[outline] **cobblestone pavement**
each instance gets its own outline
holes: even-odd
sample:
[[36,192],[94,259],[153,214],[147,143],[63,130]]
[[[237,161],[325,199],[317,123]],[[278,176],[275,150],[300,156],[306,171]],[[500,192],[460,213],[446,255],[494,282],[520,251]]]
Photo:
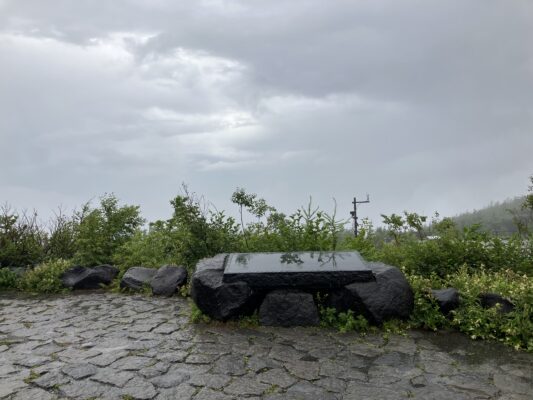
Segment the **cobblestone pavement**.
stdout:
[[0,296],[0,399],[50,399],[65,398],[88,399],[294,399],[397,399],[408,398],[431,399],[533,399],[533,354],[520,353],[493,343],[474,342],[457,333],[439,334],[413,331],[406,336],[367,335],[363,338],[356,334],[344,334],[316,328],[240,328],[235,324],[195,325],[188,323],[189,303],[181,298],[167,299],[99,293],[89,293],[49,298],[10,298],[6,295]]

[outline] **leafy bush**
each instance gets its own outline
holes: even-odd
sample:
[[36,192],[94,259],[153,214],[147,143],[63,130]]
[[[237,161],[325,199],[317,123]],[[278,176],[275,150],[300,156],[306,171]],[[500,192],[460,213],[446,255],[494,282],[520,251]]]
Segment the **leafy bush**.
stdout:
[[19,214],[6,205],[0,209],[0,267],[25,267],[34,265],[43,260],[45,256],[44,251],[44,243],[46,238],[46,234],[43,229],[39,226],[36,212],[29,214],[25,212]]
[[[510,270],[498,271],[488,271],[484,269],[472,272],[464,265],[456,273],[447,275],[443,278],[433,275],[429,277],[423,277],[419,275],[407,275],[415,294],[415,309],[410,321],[410,327],[427,328],[435,330],[442,327],[453,327],[467,334],[474,339],[486,339],[497,340],[514,347],[533,351],[533,279]],[[448,319],[441,314],[437,305],[431,295],[430,290],[445,287],[454,287],[460,292],[461,304],[459,308],[451,312]],[[487,292],[494,292],[510,299],[515,305],[515,310],[507,314],[503,314],[496,308],[485,309],[480,306],[479,295]]]
[[113,259],[113,254],[130,239],[134,236],[137,231],[144,221],[140,214],[138,206],[119,206],[117,198],[113,195],[104,195],[100,200],[100,204],[99,208],[91,208],[89,203],[85,204],[78,216],[79,222],[76,227],[76,237],[75,241],[76,251],[74,257],[75,263],[86,266],[89,266],[106,263],[111,263]]
[[0,290],[11,289],[12,289],[16,288],[18,279],[18,275],[13,271],[8,268],[0,268]]
[[367,320],[361,315],[355,316],[353,311],[349,310],[346,312],[338,312],[333,308],[319,307],[320,317],[320,325],[323,327],[328,327],[333,328],[342,333],[353,331],[356,331],[361,333],[365,333],[369,330],[370,326]]
[[43,263],[32,269],[27,271],[21,276],[19,284],[20,289],[25,291],[39,293],[58,293],[66,290],[62,285],[60,279],[61,274],[72,265],[69,261],[59,259],[59,260]]

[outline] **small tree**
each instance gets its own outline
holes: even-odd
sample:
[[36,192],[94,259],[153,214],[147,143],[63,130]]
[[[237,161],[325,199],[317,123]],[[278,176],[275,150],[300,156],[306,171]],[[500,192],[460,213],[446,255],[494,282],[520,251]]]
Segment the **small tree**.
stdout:
[[86,203],[77,214],[76,239],[76,252],[74,258],[75,262],[84,265],[93,265],[112,262],[114,252],[131,238],[144,222],[144,220],[140,215],[139,207],[130,205],[118,206],[119,201],[113,194],[107,195],[100,197],[100,204],[99,208],[91,208],[90,203]]

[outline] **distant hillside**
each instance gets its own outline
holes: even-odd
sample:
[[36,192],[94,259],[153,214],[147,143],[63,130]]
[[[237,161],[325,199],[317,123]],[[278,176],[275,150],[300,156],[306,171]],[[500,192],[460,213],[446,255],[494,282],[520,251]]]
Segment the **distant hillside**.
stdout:
[[525,211],[521,210],[521,206],[524,201],[524,197],[517,197],[517,198],[505,200],[504,202],[500,202],[492,203],[487,207],[458,215],[452,218],[460,228],[475,224],[481,224],[482,228],[497,234],[506,235],[517,232],[517,228],[513,218],[513,212],[521,215],[525,215]]

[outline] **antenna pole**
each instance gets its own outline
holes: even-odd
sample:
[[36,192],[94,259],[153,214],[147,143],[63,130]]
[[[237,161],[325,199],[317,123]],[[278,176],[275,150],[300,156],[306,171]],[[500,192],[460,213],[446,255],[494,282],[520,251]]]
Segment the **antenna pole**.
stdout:
[[355,196],[352,203],[353,205],[353,211],[350,212],[350,214],[354,220],[354,236],[357,237],[358,235],[358,227],[357,208],[357,204],[366,203],[370,203],[369,196],[367,193],[366,200],[362,201],[357,201],[356,197]]

